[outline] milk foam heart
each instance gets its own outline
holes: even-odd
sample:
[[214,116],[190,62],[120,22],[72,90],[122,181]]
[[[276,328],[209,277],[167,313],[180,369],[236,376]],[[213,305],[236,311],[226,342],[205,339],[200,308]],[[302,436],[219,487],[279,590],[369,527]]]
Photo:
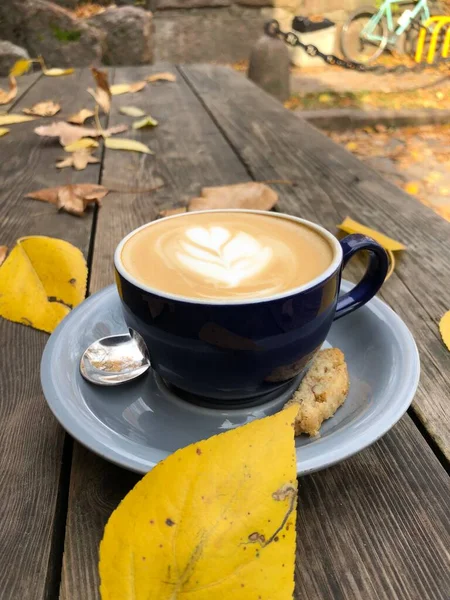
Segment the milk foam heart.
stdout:
[[239,299],[268,297],[302,285],[312,280],[326,270],[333,260],[333,250],[328,240],[312,228],[297,222],[267,214],[215,211],[202,213],[188,213],[184,215],[160,220],[139,230],[125,242],[121,256],[123,266],[137,281],[159,292],[190,298],[209,299]]
[[180,244],[181,249],[177,251],[175,256],[181,265],[197,274],[224,284],[230,287],[237,286],[243,282],[252,278],[267,266],[271,261],[273,254],[272,248],[262,245],[257,239],[245,232],[231,232],[224,227],[218,226],[210,227],[193,227],[186,230],[185,235],[188,241],[181,239]]

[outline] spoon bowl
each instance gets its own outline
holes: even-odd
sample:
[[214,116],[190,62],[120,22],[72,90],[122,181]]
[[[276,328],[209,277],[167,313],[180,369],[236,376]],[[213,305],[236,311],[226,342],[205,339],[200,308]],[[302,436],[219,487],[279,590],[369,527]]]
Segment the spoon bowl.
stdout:
[[92,343],[84,352],[80,361],[80,372],[86,380],[97,385],[108,386],[119,385],[130,381],[144,374],[150,367],[150,360],[146,345],[142,337],[134,330],[129,327],[129,334],[121,334],[104,337]]

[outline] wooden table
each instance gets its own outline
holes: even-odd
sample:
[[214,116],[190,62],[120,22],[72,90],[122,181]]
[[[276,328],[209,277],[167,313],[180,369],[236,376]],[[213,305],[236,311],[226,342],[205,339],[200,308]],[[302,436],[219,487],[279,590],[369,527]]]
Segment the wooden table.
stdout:
[[[41,234],[64,238],[82,249],[90,265],[89,293],[94,292],[113,282],[112,256],[115,245],[131,229],[156,217],[159,210],[177,205],[198,194],[202,186],[228,184],[250,180],[294,180],[297,186],[275,185],[280,195],[279,209],[322,223],[332,231],[347,214],[406,243],[408,249],[381,295],[407,323],[417,340],[422,362],[421,383],[412,408],[382,440],[344,463],[300,479],[296,599],[426,600],[450,598],[449,476],[447,471],[450,454],[450,354],[439,339],[438,320],[450,306],[450,224],[387,182],[343,149],[233,71],[223,67],[158,65],[154,67],[110,69],[110,82],[120,83],[135,81],[150,73],[169,69],[177,75],[177,83],[153,86],[135,95],[114,96],[109,125],[124,122],[118,106],[133,105],[145,108],[161,123],[156,129],[130,133],[156,150],[156,157],[133,153],[104,151],[101,163],[80,172],[55,169],[55,160],[63,153],[56,143],[34,135],[35,122],[12,126],[11,133],[0,140],[0,178],[1,244],[11,245],[22,235]],[[97,549],[105,522],[119,501],[137,481],[139,477],[104,461],[76,443],[62,430],[46,405],[39,382],[39,363],[48,335],[0,319],[2,350],[0,413],[0,597],[4,600],[89,600],[98,599]],[[101,210],[89,212],[83,219],[56,212],[53,206],[23,199],[28,191],[71,182],[101,183],[111,189],[132,190],[152,187],[159,177],[166,183],[156,194],[110,193]],[[34,75],[20,78],[20,94],[10,109],[15,112],[47,98],[62,102],[62,118],[90,104],[85,89],[92,84],[89,70],[78,70],[71,77],[53,78]]]

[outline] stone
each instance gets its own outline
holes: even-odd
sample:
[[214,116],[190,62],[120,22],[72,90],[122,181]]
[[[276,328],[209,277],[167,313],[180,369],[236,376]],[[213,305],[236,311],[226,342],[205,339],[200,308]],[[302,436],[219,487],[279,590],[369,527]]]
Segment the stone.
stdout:
[[236,6],[207,9],[192,9],[188,11],[169,10],[159,11],[154,14],[155,30],[155,60],[186,63],[193,62],[208,62],[231,63],[248,59],[252,47],[262,33],[265,20],[260,9]]
[[112,7],[103,12],[96,15],[87,20],[88,24],[104,31],[106,35],[103,62],[109,65],[129,65],[150,64],[153,59],[153,20],[152,13],[136,7],[125,6],[121,7]]
[[284,42],[264,35],[258,41],[251,52],[249,64],[248,78],[271,95],[283,102],[287,100],[290,96],[290,60],[288,50]]
[[[6,27],[16,43],[26,48],[31,57],[43,56],[48,67],[57,67],[84,66],[99,62],[102,55],[102,44],[104,36],[100,31],[75,18],[72,13],[54,3],[43,0],[23,0],[18,3],[10,0],[8,9],[6,13],[7,22]],[[0,23],[3,16],[0,9]],[[2,26],[0,26],[0,36],[2,36]]]
[[0,41],[0,76],[7,76],[11,68],[17,60],[22,59],[28,59],[30,58],[27,52],[24,48],[18,46],[8,41]]
[[62,7],[70,10],[74,10],[80,2],[78,1],[80,0],[53,0],[55,4],[57,4]]

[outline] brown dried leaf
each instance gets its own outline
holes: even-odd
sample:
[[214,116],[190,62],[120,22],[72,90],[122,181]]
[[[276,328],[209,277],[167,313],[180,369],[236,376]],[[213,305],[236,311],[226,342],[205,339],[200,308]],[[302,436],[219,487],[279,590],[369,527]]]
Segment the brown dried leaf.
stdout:
[[101,199],[107,195],[109,191],[106,187],[95,184],[88,184],[79,184],[60,186],[52,188],[48,188],[28,193],[25,197],[49,203],[55,204],[60,211],[62,209],[71,214],[78,216],[82,216],[86,207],[93,202],[101,205]]
[[254,182],[248,182],[233,185],[225,186],[203,188],[199,198],[194,198],[189,202],[188,211],[228,208],[240,208],[262,210],[270,210],[276,203],[278,199],[278,195],[273,189],[262,183]]
[[57,103],[50,100],[37,103],[30,108],[25,108],[21,111],[28,115],[46,117],[50,117],[55,115],[61,110],[61,106]]
[[90,88],[89,87],[88,91],[94,98],[103,111],[108,114],[110,110],[111,102],[111,93],[108,78],[107,72],[99,70],[91,66],[91,71],[97,86],[95,91]]
[[105,130],[101,130],[94,128],[88,128],[72,125],[64,121],[58,121],[45,126],[38,127],[34,130],[39,136],[54,137],[58,137],[60,142],[63,146],[67,146],[83,137],[100,137],[98,136],[108,137],[117,133],[122,133],[129,128],[125,125],[120,125],[109,128]]
[[70,124],[71,123],[78,125],[83,125],[85,121],[89,118],[94,116],[95,112],[88,109],[81,109],[81,110],[74,114],[70,116],[67,120]]
[[149,76],[146,78],[149,83],[152,83],[160,81],[175,82],[177,77],[173,74],[169,72],[160,72],[162,73],[157,73]]
[[113,96],[117,95],[121,95],[127,93],[133,93],[141,91],[145,87],[147,83],[146,81],[139,81],[134,83],[124,84],[116,84],[111,86],[110,89],[111,93]]
[[69,157],[61,159],[56,165],[57,168],[73,167],[77,170],[84,170],[88,164],[100,163],[100,159],[91,155],[91,152],[85,149],[83,149],[72,153]]
[[0,267],[4,261],[6,257],[8,248],[5,245],[1,245],[0,248]]
[[4,105],[9,103],[16,97],[17,93],[17,84],[14,75],[9,75],[9,89],[6,91],[0,88],[0,105]]

